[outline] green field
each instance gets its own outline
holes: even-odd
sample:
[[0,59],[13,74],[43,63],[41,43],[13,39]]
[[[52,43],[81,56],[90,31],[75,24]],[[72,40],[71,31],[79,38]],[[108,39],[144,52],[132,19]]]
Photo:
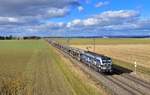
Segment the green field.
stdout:
[[25,40],[27,41],[0,41],[0,95],[100,95],[100,93],[99,89],[97,89],[95,85],[93,85],[91,81],[83,74],[73,66],[72,66],[71,62],[66,59],[57,51],[46,42],[43,40],[29,40],[31,41]]

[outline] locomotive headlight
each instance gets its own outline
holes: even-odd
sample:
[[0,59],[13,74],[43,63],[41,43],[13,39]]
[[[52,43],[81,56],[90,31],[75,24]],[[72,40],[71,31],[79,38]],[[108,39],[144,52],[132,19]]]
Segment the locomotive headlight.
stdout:
[[94,65],[96,65],[96,62],[94,60]]

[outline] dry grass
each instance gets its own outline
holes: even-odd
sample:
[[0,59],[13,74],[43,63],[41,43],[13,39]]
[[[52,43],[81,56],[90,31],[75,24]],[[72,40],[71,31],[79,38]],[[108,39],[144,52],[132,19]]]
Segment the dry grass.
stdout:
[[40,41],[0,41],[0,95],[98,95],[100,94],[98,90],[89,84],[87,84],[88,80],[82,79],[82,75],[76,75],[73,71],[72,73],[70,65],[66,65],[71,63],[68,62],[63,60],[61,55],[56,52],[54,48],[50,46],[44,41],[38,40]]
[[26,95],[24,94],[25,92],[25,88],[26,84],[24,82],[23,84],[24,80],[20,79],[7,79],[9,78],[1,80],[0,93],[0,95]]
[[[86,82],[86,85],[89,86],[90,86],[96,90],[94,91],[101,93],[103,95],[108,95],[108,94],[105,89],[100,86],[99,82],[97,82],[97,81],[92,79],[90,76],[91,75],[89,75],[82,70],[81,69],[81,68],[77,66],[77,65],[72,63],[71,61],[70,63],[70,60],[63,57],[62,56],[62,60],[66,63],[66,66],[67,64],[71,72],[75,74],[75,76],[79,78],[81,81]],[[63,56],[62,53],[61,55]],[[91,90],[90,88],[89,90]]]
[[[136,60],[137,64],[137,72],[136,76],[133,71],[133,75],[137,77],[138,77],[146,81],[150,82],[150,44],[114,44],[116,45],[109,44],[105,45],[101,44],[103,45],[96,45],[96,47],[95,52],[109,56],[113,59],[113,64],[116,64],[126,68],[130,69],[134,71],[134,63]],[[92,47],[88,49],[91,51],[93,51],[93,45],[73,45],[71,46],[87,50],[86,46],[87,47]]]
[[64,44],[69,45],[67,44],[74,45],[86,45],[93,44],[94,40],[95,39],[95,42],[97,44],[103,45],[101,44],[106,45],[113,44],[111,45],[126,44],[142,44],[140,43],[145,44],[150,44],[150,39],[146,38],[141,39],[139,38],[107,38],[109,39],[104,38],[94,38],[94,39],[92,38],[68,38],[70,39],[66,38],[54,38],[56,39],[50,38],[53,40],[55,40],[62,44]]
[[[109,56],[116,59],[124,61],[128,63],[134,64],[135,60],[139,66],[148,67],[150,68],[150,44],[131,44],[127,45],[125,44],[121,44],[119,45],[96,45],[96,47],[95,52]],[[89,45],[73,45],[74,47],[83,48],[81,49],[86,49],[86,47],[91,47],[90,50],[93,51],[93,46]]]

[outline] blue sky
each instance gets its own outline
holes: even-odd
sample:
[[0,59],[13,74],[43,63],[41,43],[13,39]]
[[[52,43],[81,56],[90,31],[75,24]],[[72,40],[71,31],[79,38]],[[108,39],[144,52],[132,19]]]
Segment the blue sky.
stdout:
[[[141,17],[145,18],[149,18],[150,14],[149,12],[150,8],[149,4],[150,2],[150,1],[146,0],[91,0],[91,1],[89,0],[89,3],[88,4],[84,2],[81,2],[81,4],[84,9],[84,11],[80,13],[79,13],[77,9],[76,10],[72,10],[71,14],[67,17],[69,18],[65,18],[61,19],[61,21],[65,21],[68,20],[66,21],[70,20],[69,21],[77,18],[81,19],[88,18],[90,16],[98,14],[103,12],[113,10],[111,11],[124,10],[135,10],[140,12]],[[109,2],[108,4],[101,6],[103,7],[96,8],[95,5],[100,2]]]
[[123,35],[134,36],[132,35],[145,36],[150,35],[150,12],[149,14],[150,7],[149,5],[150,1],[148,0],[20,0],[4,0],[0,0],[0,35],[27,36],[27,35],[46,36],[112,36]]

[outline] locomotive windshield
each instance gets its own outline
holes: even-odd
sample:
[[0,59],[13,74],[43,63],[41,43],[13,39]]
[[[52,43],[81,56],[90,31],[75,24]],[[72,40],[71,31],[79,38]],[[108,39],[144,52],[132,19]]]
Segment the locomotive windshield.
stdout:
[[102,57],[102,62],[105,63],[111,63],[111,58],[107,57]]
[[102,57],[102,60],[111,60],[111,58],[107,57]]
[[96,59],[96,62],[100,63],[100,60]]

